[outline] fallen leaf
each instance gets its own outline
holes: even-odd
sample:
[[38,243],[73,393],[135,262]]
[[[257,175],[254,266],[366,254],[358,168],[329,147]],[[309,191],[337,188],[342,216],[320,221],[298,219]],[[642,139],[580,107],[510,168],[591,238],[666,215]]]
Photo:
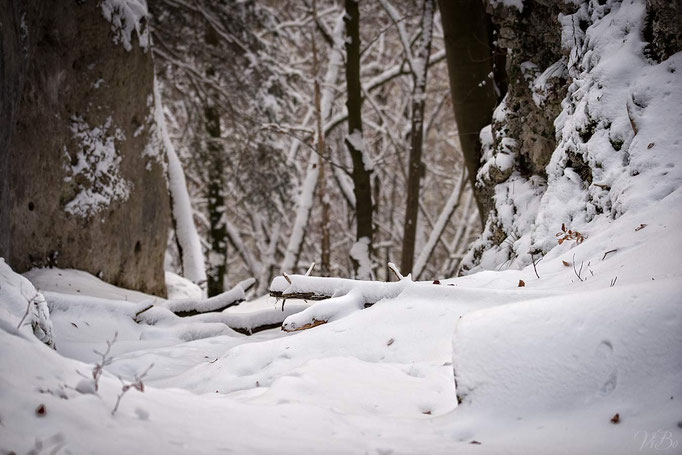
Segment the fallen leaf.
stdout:
[[441,284],[439,280],[435,280],[434,279],[433,284],[438,285],[440,285]]
[[646,226],[647,228],[647,224],[640,224],[636,229],[635,227],[635,231],[638,231],[645,228]]
[[651,149],[655,144],[652,142],[653,143],[649,143],[647,147],[647,149]]
[[474,440],[472,440],[469,444],[477,445],[481,445],[481,442]]
[[525,282],[523,280],[519,280],[518,287],[523,287],[525,286]]
[[387,346],[389,346],[393,344],[394,343],[394,339],[392,338],[387,341]]
[[570,267],[571,264],[569,262],[562,260],[562,264],[567,267]]
[[45,415],[46,413],[46,408],[44,404],[40,404],[36,409],[35,411],[36,415],[41,417]]
[[614,424],[615,424],[619,423],[620,420],[619,413],[617,413],[609,420]]

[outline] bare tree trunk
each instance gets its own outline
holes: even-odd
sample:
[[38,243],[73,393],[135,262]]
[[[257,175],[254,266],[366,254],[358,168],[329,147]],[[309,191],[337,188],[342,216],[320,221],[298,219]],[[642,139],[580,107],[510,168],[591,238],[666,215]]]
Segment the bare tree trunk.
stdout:
[[493,71],[493,55],[489,44],[488,29],[490,25],[481,0],[438,0],[444,34],[451,95],[460,141],[471,184],[474,190],[481,219],[484,224],[487,213],[484,207],[487,203],[481,200],[475,189],[476,176],[481,157],[480,130],[491,122],[491,116],[496,103],[496,97],[493,80],[490,76]]
[[227,231],[224,219],[226,208],[223,192],[225,187],[224,174],[224,158],[222,148],[218,142],[221,134],[220,119],[219,113],[216,107],[209,104],[204,108],[205,126],[209,139],[206,145],[207,157],[211,164],[208,168],[207,196],[209,224],[209,238],[210,250],[208,254],[207,283],[208,297],[214,296],[224,292],[224,277],[226,272],[227,256]]
[[414,85],[412,99],[411,144],[408,169],[408,179],[406,212],[404,228],[401,264],[401,272],[406,275],[411,272],[413,266],[419,202],[420,183],[423,172],[422,155],[423,128],[426,82],[429,57],[431,45],[433,20],[435,5],[435,0],[424,0],[422,11],[421,27],[422,27],[420,44],[414,59],[415,63],[412,68],[414,76]]
[[[301,185],[297,206],[296,215],[284,256],[280,267],[281,271],[295,272],[304,241],[305,233],[313,203],[315,189],[317,182],[319,169],[316,162],[317,151],[313,150],[310,155],[305,177]],[[343,28],[343,22],[340,16],[333,30],[334,43],[331,49],[326,74],[322,85],[321,108],[321,115],[323,122],[328,122],[332,111],[332,101],[334,94],[331,88],[336,82],[343,61],[340,46]]]
[[[321,101],[320,90],[318,78],[318,57],[315,37],[315,33],[311,33],[313,57],[314,87],[315,116],[316,118],[316,147],[318,155],[318,165],[319,169],[317,187],[319,201],[321,209],[321,248],[320,271],[320,276],[328,276],[330,271],[330,255],[329,218],[330,205],[326,195],[326,187],[325,164],[324,157],[325,147],[324,134],[322,124]],[[315,8],[315,2],[313,2],[314,14],[317,15]]]
[[345,0],[345,7],[346,13],[344,20],[346,27],[346,38],[345,42],[346,56],[346,69],[348,124],[348,136],[345,141],[353,163],[352,178],[354,186],[356,221],[356,245],[361,245],[351,249],[351,258],[356,278],[361,279],[371,279],[370,259],[372,252],[373,224],[373,213],[371,183],[370,175],[372,171],[372,166],[364,146],[362,134],[360,64],[359,8],[357,0]]

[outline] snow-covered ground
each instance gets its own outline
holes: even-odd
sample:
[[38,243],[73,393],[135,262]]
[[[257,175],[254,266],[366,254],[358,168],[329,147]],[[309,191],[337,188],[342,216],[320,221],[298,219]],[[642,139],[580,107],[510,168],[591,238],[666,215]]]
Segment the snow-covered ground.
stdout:
[[[134,314],[154,298],[110,286],[80,271],[36,270],[26,275],[48,300],[57,352],[34,337],[30,323],[16,329],[35,290],[0,262],[0,448],[5,452],[84,453],[462,453],[575,454],[682,453],[682,238],[677,231],[682,220],[682,189],[645,209],[593,227],[582,244],[566,240],[537,264],[538,280],[532,266],[521,270],[480,273],[426,286],[410,285],[396,296],[323,325],[293,334],[271,329],[249,337],[232,331],[222,322],[172,319],[163,309],[136,324]],[[265,297],[227,310],[232,315],[281,311],[281,304]],[[96,393],[90,378],[94,365],[116,332],[118,336]],[[122,385],[131,383],[153,363],[144,381],[144,393],[130,387],[112,416]]]

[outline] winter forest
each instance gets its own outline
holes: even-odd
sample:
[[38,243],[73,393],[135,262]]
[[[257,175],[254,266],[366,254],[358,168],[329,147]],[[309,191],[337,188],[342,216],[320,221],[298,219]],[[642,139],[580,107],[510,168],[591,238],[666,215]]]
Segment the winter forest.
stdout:
[[0,454],[217,454],[597,454],[682,453],[682,237],[677,233],[682,216],[682,0],[4,0],[0,9]]

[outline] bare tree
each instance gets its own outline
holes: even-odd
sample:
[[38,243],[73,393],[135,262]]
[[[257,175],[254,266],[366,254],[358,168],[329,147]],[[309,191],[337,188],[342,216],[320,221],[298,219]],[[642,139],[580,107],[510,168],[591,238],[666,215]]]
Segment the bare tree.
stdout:
[[422,8],[420,42],[414,56],[412,56],[410,49],[407,45],[404,49],[413,74],[413,86],[411,116],[411,142],[408,169],[407,196],[402,250],[401,267],[402,273],[409,273],[413,266],[418,213],[419,209],[419,198],[421,179],[424,172],[422,160],[424,113],[427,72],[431,46],[435,0],[424,0]]
[[348,123],[348,135],[344,141],[352,160],[352,176],[355,200],[356,234],[356,243],[351,250],[351,259],[355,275],[358,279],[370,279],[372,275],[370,263],[372,250],[373,226],[372,219],[373,215],[371,181],[371,176],[373,165],[363,142],[361,107],[362,103],[360,73],[360,41],[359,26],[360,20],[358,2],[354,0],[346,0],[344,21],[346,26],[346,37],[345,41],[346,57],[346,72]]

